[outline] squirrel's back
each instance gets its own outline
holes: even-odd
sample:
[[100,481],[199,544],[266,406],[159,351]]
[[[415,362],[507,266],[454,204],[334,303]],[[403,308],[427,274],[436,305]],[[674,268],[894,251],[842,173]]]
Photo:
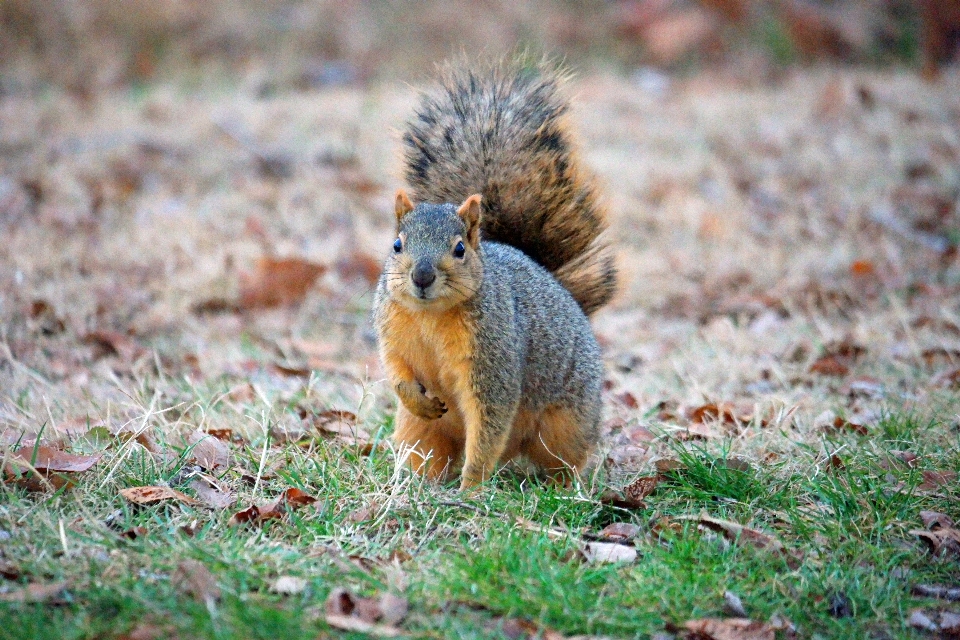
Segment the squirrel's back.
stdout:
[[607,303],[615,292],[616,278],[613,254],[603,234],[606,229],[605,214],[597,199],[592,177],[581,167],[571,139],[568,117],[569,105],[560,92],[564,77],[546,65],[496,64],[479,70],[453,64],[445,69],[438,89],[424,94],[415,116],[404,134],[406,178],[412,189],[414,200],[431,203],[460,202],[473,193],[483,194],[482,238],[512,245],[549,270],[588,314]]

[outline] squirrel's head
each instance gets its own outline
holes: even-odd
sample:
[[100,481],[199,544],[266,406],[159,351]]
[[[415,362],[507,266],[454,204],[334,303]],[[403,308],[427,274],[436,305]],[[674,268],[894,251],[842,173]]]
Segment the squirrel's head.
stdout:
[[478,290],[482,268],[478,254],[480,238],[480,195],[472,195],[458,207],[452,204],[420,204],[415,207],[401,189],[396,198],[397,235],[384,271],[388,293],[394,300],[415,308],[448,308],[474,296]]

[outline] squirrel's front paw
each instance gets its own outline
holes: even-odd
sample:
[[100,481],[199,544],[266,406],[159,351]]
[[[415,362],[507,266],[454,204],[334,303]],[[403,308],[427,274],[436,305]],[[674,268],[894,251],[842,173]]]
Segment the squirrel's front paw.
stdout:
[[408,410],[416,416],[426,420],[434,420],[439,418],[447,412],[447,407],[438,397],[430,398],[425,395],[426,391],[422,385],[415,381],[404,381],[396,384],[396,391],[401,401]]

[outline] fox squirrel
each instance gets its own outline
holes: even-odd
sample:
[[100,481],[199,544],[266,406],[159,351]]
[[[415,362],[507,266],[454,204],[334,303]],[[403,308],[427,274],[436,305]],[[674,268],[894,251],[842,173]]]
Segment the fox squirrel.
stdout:
[[500,64],[474,71],[455,64],[446,68],[438,90],[425,94],[403,137],[405,172],[412,196],[400,190],[396,197],[397,236],[379,281],[374,304],[374,322],[387,377],[399,398],[393,440],[408,451],[413,469],[432,478],[445,478],[462,457],[461,490],[488,480],[498,464],[521,454],[554,477],[582,469],[598,440],[603,370],[600,351],[586,316],[611,300],[616,286],[613,252],[601,236],[607,225],[592,182],[572,149],[567,114],[570,105],[560,96],[564,76],[546,65]]

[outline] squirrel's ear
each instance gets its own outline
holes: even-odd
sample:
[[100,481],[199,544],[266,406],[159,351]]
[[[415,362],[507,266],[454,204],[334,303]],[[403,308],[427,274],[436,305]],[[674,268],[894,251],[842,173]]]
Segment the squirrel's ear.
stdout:
[[467,242],[475,249],[479,243],[480,219],[480,212],[481,194],[474,194],[465,200],[458,210],[457,213],[465,223],[467,228]]
[[404,191],[401,189],[397,191],[395,205],[395,212],[398,224],[403,217],[415,208]]

